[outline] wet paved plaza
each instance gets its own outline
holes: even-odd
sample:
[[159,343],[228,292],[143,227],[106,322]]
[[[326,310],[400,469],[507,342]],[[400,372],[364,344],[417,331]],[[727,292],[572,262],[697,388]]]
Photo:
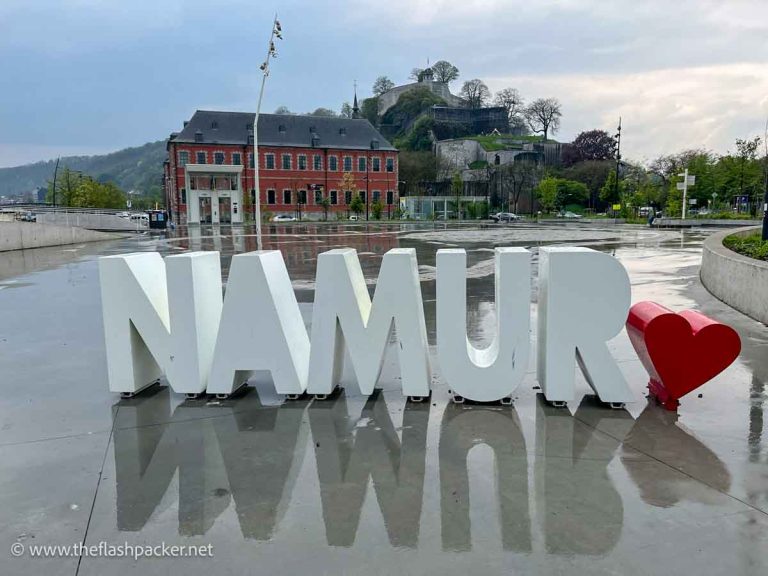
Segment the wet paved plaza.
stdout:
[[[317,254],[330,248],[356,247],[372,290],[383,253],[394,247],[413,247],[417,251],[430,343],[434,346],[435,250],[460,246],[468,251],[468,326],[474,343],[489,343],[493,334],[493,247],[522,245],[534,251],[534,272],[540,244],[584,245],[616,255],[630,272],[633,302],[652,299],[677,311],[692,307],[734,327],[741,334],[743,350],[735,365],[683,401],[678,415],[649,404],[644,396],[647,377],[624,332],[609,344],[637,398],[622,411],[599,406],[579,373],[578,400],[561,410],[544,403],[534,375],[535,347],[531,350],[529,371],[511,406],[452,404],[433,355],[436,377],[430,403],[407,403],[400,392],[395,355],[388,354],[379,392],[363,398],[349,373],[342,393],[325,401],[285,401],[271,390],[268,377],[255,378],[243,396],[226,400],[189,400],[160,386],[127,401],[107,390],[96,258],[101,255],[137,251],[220,250],[225,274],[232,254],[257,249],[252,229],[182,229],[172,238],[148,235],[114,242],[0,254],[0,575],[217,574],[756,574],[768,574],[768,432],[762,428],[768,401],[768,329],[715,300],[697,279],[704,232],[577,224],[553,226],[449,227],[442,225],[293,225],[265,227],[265,247],[282,250],[305,316],[309,320]],[[10,556],[13,543],[67,545],[84,540],[88,544],[213,544],[213,558],[143,559],[76,557],[49,559]]]

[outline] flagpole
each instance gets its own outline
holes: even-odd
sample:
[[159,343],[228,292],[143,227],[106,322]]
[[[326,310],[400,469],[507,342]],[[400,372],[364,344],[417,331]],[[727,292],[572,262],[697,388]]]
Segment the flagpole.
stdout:
[[254,139],[253,144],[254,178],[255,198],[255,210],[257,249],[262,251],[262,236],[260,196],[259,163],[258,146],[258,121],[267,77],[269,74],[269,68],[270,58],[275,58],[277,55],[274,43],[275,36],[282,40],[281,30],[281,26],[275,13],[266,59],[260,67],[263,74],[255,116],[253,126]]

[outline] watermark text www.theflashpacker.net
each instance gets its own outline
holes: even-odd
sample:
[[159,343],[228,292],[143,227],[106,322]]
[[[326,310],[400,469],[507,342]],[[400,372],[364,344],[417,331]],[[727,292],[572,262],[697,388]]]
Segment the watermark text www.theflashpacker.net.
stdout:
[[163,542],[156,545],[146,545],[125,543],[113,544],[102,541],[97,544],[86,545],[81,542],[68,545],[25,544],[21,542],[16,542],[11,545],[10,553],[13,557],[50,558],[81,557],[110,558],[131,558],[135,560],[143,558],[213,558],[213,545],[170,545]]

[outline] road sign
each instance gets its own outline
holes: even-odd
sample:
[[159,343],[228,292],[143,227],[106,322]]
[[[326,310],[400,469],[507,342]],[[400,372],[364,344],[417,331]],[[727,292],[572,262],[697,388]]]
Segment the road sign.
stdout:
[[618,211],[621,210],[621,204],[613,204],[612,207],[614,211]]
[[688,186],[692,186],[695,185],[695,181],[696,177],[695,175],[688,175],[687,180],[687,182]]
[[683,182],[678,182],[676,185],[677,190],[681,190],[681,191],[686,189],[686,184]]
[[697,199],[695,198],[691,198],[693,199],[689,199],[689,204],[692,205],[696,205],[697,203]]

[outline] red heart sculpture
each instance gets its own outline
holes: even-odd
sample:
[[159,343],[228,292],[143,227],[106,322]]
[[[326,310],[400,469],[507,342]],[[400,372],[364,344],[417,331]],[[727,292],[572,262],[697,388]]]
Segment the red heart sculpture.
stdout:
[[679,406],[679,398],[699,387],[730,366],[740,353],[741,343],[739,335],[731,328],[693,310],[676,313],[654,302],[640,302],[631,307],[626,327],[629,337],[641,361],[650,375],[649,390],[666,408],[674,410]]

